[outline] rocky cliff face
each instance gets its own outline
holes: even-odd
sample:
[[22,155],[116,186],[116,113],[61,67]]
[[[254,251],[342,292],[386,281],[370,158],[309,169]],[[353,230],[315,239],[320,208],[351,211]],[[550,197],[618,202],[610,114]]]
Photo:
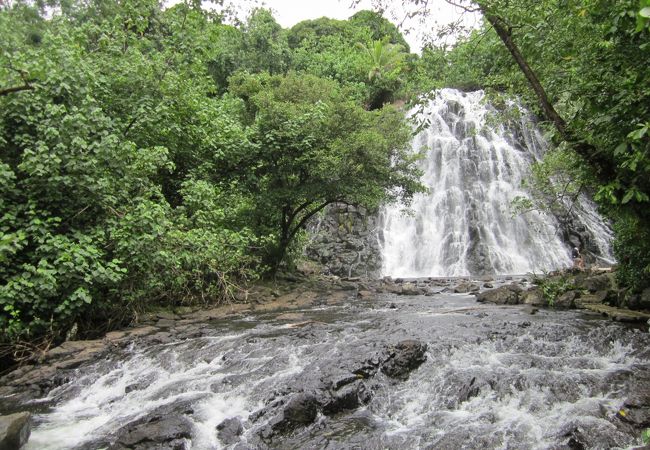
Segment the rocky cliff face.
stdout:
[[327,208],[321,217],[314,220],[309,227],[310,239],[306,249],[307,257],[317,262],[323,266],[323,271],[329,274],[348,277],[376,277],[380,275],[381,265],[381,255],[377,231],[377,214],[371,214],[365,209],[343,204],[334,204]]

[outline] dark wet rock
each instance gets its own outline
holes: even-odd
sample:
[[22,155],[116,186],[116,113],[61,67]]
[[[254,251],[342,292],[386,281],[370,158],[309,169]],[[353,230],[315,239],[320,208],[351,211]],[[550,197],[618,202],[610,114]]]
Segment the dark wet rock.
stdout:
[[140,378],[137,382],[130,384],[125,387],[125,393],[129,393],[133,391],[141,390],[145,389],[149,386],[156,380],[153,374],[148,374],[145,376]]
[[640,310],[650,310],[650,288],[647,288],[639,294],[624,291],[619,295],[619,299],[618,304],[627,306],[631,309]]
[[31,432],[31,414],[28,412],[22,412],[4,416],[0,416],[0,450],[16,450],[27,443],[29,437]]
[[586,429],[584,425],[576,423],[569,423],[560,432],[560,436],[564,437],[566,447],[558,447],[562,449],[576,450],[597,449],[603,449],[620,448],[619,440],[622,437],[618,431],[609,427],[597,428],[590,428]]
[[194,412],[193,406],[194,400],[189,399],[184,401],[161,406],[144,416],[121,427],[109,438],[110,442],[96,443],[91,448],[100,448],[107,447],[112,450],[123,449],[145,450],[154,449],[167,449],[180,450],[185,449],[192,432],[192,422],[189,418]]
[[419,367],[422,363],[426,361],[426,355],[427,345],[415,340],[404,340],[387,349],[387,357],[381,364],[381,371],[390,377],[403,380],[407,379],[411,371]]
[[233,417],[225,420],[218,424],[216,428],[218,432],[218,437],[223,443],[227,445],[231,445],[239,441],[239,437],[243,432],[243,426],[241,421],[238,417]]
[[166,332],[160,331],[162,332],[155,333],[149,336],[147,336],[147,341],[157,344],[166,344],[172,342],[175,338],[170,332]]
[[149,416],[127,425],[119,431],[117,441],[109,448],[114,449],[128,448],[137,449],[157,449],[159,448],[184,449],[186,440],[191,439],[192,425],[190,420],[183,415],[176,415],[167,417],[155,416],[153,417]]
[[650,309],[650,288],[647,288],[642,291],[640,298],[640,307],[646,309]]
[[584,442],[585,440],[584,434],[582,433],[580,429],[577,428],[564,435],[568,439],[567,444],[567,448],[570,450],[586,450],[587,448]]
[[271,434],[267,431],[265,436],[270,436],[274,433],[280,432],[281,433],[293,430],[300,426],[304,426],[310,424],[316,419],[320,405],[318,398],[314,395],[309,393],[297,393],[292,396],[284,407],[282,413],[270,422]]
[[515,285],[510,285],[508,286],[504,286],[494,289],[479,293],[475,296],[478,302],[487,302],[497,304],[509,304],[513,305],[519,303],[519,293],[521,292],[521,288],[517,286],[519,290],[511,288]]
[[398,308],[396,304],[395,303],[392,303],[389,305],[389,309],[396,309]]
[[562,308],[566,309],[575,308],[575,301],[579,294],[577,291],[572,290],[566,292],[562,294],[553,302],[553,306],[557,308]]
[[327,380],[323,380],[325,386],[334,390],[337,390],[344,386],[352,383],[358,380],[359,376],[353,373],[347,372],[343,372],[341,373],[329,376]]
[[340,390],[332,393],[332,397],[324,404],[323,409],[324,414],[329,415],[336,414],[348,410],[354,409],[370,401],[371,395],[365,384],[360,380],[356,380],[354,383],[343,386]]
[[[458,391],[457,404],[467,401],[473,397],[478,396],[482,388],[488,384],[485,381],[477,379],[477,377],[472,377],[470,381],[462,385]],[[458,405],[454,405],[455,408]]]
[[633,425],[636,429],[644,429],[650,427],[650,381],[646,380],[647,381],[638,381],[635,386],[634,394],[626,400],[617,415],[623,422]]

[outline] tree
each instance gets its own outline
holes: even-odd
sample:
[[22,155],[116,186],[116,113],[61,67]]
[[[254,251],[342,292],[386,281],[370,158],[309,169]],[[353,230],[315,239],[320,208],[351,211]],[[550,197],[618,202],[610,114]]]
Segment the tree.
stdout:
[[263,75],[259,76],[241,75],[231,80],[230,92],[244,100],[251,114],[249,137],[253,147],[235,163],[249,192],[257,192],[253,222],[268,230],[273,242],[266,258],[273,270],[277,270],[294,238],[305,226],[308,220],[331,203],[341,202],[372,207],[386,200],[401,198],[407,201],[416,193],[424,189],[418,182],[419,173],[414,164],[414,156],[408,154],[410,132],[404,121],[402,113],[389,106],[373,112],[365,110],[357,103],[347,97],[346,92],[337,82],[308,75],[290,74],[284,77]]
[[210,169],[210,156],[231,147],[247,145],[232,101],[218,99],[206,69],[213,23],[202,11],[181,5],[163,12],[155,2],[110,2],[110,14],[102,15],[75,2],[70,12],[42,20],[38,11],[22,3],[0,10],[0,85],[14,85],[24,77],[32,88],[10,92],[0,98],[0,346],[20,340],[62,340],[70,329],[77,329],[82,337],[126,323],[148,305],[219,301],[231,295],[232,283],[256,275],[251,268],[258,260],[250,250],[256,236],[238,220],[239,198],[200,178]]

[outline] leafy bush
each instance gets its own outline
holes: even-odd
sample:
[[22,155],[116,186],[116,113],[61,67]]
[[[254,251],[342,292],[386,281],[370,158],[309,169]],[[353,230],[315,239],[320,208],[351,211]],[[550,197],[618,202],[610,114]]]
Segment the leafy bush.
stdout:
[[616,258],[619,262],[619,266],[616,272],[617,279],[621,285],[628,287],[634,292],[639,292],[650,286],[650,229],[637,218],[630,215],[620,217],[614,224],[615,238],[613,247]]

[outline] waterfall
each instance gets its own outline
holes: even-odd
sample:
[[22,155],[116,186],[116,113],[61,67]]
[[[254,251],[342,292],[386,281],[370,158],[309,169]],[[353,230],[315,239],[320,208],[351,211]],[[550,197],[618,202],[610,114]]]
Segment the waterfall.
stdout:
[[[571,266],[570,245],[562,236],[563,231],[558,220],[551,215],[533,211],[520,215],[512,215],[511,202],[515,197],[527,195],[522,183],[530,174],[530,164],[541,157],[548,147],[540,132],[527,114],[521,114],[520,124],[514,129],[488,124],[487,119],[490,106],[485,104],[483,91],[465,93],[451,89],[443,89],[416,114],[429,125],[413,139],[413,151],[424,151],[425,155],[420,164],[424,174],[422,181],[429,189],[429,193],[416,196],[408,212],[399,204],[386,206],[381,213],[380,243],[382,251],[382,274],[399,277],[458,276],[493,274],[519,274],[552,270]],[[609,244],[612,233],[597,213],[594,204],[585,197],[580,199],[575,210],[580,230],[589,235],[589,250],[608,263],[613,261]],[[513,102],[509,107],[518,108]]]

